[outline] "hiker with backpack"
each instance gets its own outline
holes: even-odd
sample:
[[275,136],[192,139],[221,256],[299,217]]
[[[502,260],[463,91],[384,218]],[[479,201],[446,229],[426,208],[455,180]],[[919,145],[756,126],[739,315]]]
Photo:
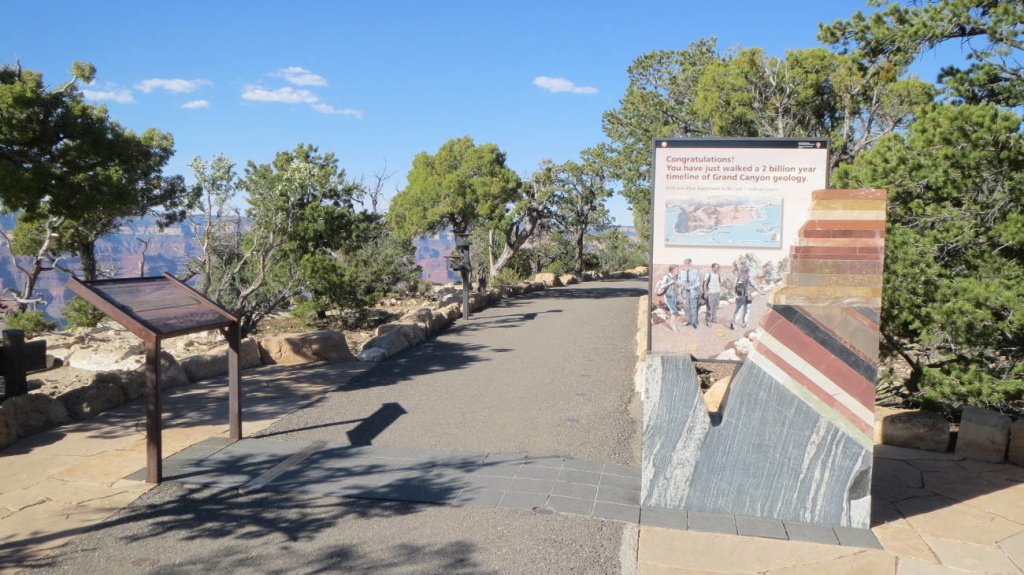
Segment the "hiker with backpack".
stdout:
[[662,296],[669,311],[669,318],[667,322],[668,327],[674,332],[678,331],[676,324],[676,318],[680,315],[677,302],[678,292],[676,288],[676,273],[679,267],[675,265],[670,265],[667,274],[661,278],[655,286],[655,292],[657,296]]
[[747,328],[750,311],[750,303],[756,290],[751,281],[748,267],[744,266],[740,268],[740,270],[735,286],[736,300],[736,308],[729,328],[735,330],[735,325],[742,320],[742,327]]
[[721,294],[722,281],[719,264],[713,263],[710,269],[706,273],[702,285],[702,292],[707,306],[705,316],[706,324],[709,328],[713,323],[717,323],[717,311]]
[[683,269],[678,272],[676,282],[683,300],[683,308],[685,312],[686,320],[683,327],[692,326],[696,330],[699,326],[699,316],[700,276],[697,270],[693,269],[691,258],[686,258],[683,262]]

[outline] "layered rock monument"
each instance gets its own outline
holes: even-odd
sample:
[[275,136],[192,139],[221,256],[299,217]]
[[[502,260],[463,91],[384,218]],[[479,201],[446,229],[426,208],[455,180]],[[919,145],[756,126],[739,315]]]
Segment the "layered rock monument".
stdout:
[[708,411],[689,355],[652,355],[648,357],[644,426],[642,503],[647,506],[803,522],[829,526],[869,528],[875,391],[884,250],[886,195],[885,190],[821,190],[814,192],[810,213],[789,253],[789,272],[782,285],[769,295],[769,309],[760,320],[761,335],[731,381],[717,411]]

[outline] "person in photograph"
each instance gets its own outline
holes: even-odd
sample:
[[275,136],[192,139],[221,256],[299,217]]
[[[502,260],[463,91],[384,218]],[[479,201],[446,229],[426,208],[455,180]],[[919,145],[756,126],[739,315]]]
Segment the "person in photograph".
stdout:
[[719,264],[713,263],[711,267],[705,274],[702,284],[702,292],[707,303],[707,307],[705,316],[706,324],[709,328],[713,323],[717,323],[717,312],[721,294],[722,282]]
[[736,308],[730,324],[730,329],[735,330],[736,323],[741,323],[744,328],[748,327],[751,301],[754,295],[755,289],[751,280],[748,266],[742,266],[739,270],[738,276],[734,287],[736,296]]
[[685,313],[686,321],[683,327],[691,326],[696,330],[699,326],[699,316],[700,276],[699,272],[693,268],[691,258],[686,258],[683,263],[682,269],[677,273],[677,284],[680,295],[683,300],[683,309]]
[[678,270],[678,266],[670,264],[667,274],[661,278],[655,286],[656,295],[662,296],[669,311],[669,318],[666,323],[672,331],[677,332],[678,328],[676,325],[677,319],[680,314],[678,306],[678,292],[676,286],[676,274]]

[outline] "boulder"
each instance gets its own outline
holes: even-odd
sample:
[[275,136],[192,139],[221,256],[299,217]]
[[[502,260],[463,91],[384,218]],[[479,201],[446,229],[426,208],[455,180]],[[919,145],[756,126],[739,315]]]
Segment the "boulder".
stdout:
[[426,330],[422,327],[414,323],[398,322],[392,323],[379,326],[374,334],[378,336],[390,333],[396,333],[406,340],[409,346],[415,346],[425,340],[426,336]]
[[[189,381],[193,382],[228,374],[229,366],[227,357],[228,353],[228,344],[222,344],[208,352],[189,356],[181,360],[180,364],[186,374]],[[239,357],[240,369],[244,370],[262,365],[259,347],[257,341],[250,337],[242,340],[239,347]]]
[[950,438],[950,428],[949,423],[943,415],[932,412],[913,410],[900,410],[888,408],[876,408],[876,429],[881,443],[894,446],[938,452],[944,452],[948,449]]
[[450,322],[462,317],[462,307],[461,300],[457,303],[453,303],[439,308],[435,311],[435,315],[440,315],[446,319],[446,322]]
[[703,397],[709,412],[717,412],[719,411],[728,389],[730,378],[724,378],[714,383],[709,389],[704,392]]
[[563,285],[558,274],[547,272],[537,273],[534,279],[535,282],[541,283],[548,287],[560,287]]
[[87,386],[70,390],[57,397],[71,415],[75,417],[90,417],[107,410],[118,406],[127,401],[127,395],[124,386],[116,384],[110,377],[95,382]]
[[486,294],[478,293],[472,293],[469,300],[470,308],[471,312],[479,311],[487,307],[488,302],[489,304],[489,299]]
[[[98,382],[105,384],[110,383],[121,388],[127,400],[133,400],[145,394],[146,378],[145,370],[130,371],[102,372],[95,375],[93,386]],[[168,375],[169,370],[173,370],[171,386],[180,385],[178,371],[173,369],[169,364],[162,364],[164,370],[161,374],[161,388],[167,387],[165,379]]]
[[227,350],[225,345],[225,349],[206,353],[189,356],[181,360],[180,364],[187,376],[189,381],[194,382],[211,378],[226,374],[229,368],[227,361]]
[[1010,437],[1007,460],[1019,466],[1024,466],[1024,419],[1019,419],[1011,424],[1010,429]]
[[364,362],[379,362],[388,358],[388,354],[384,349],[373,347],[371,348],[366,348],[356,355],[357,359]]
[[429,308],[417,308],[419,309],[411,310],[402,315],[399,321],[405,323],[411,323],[421,326],[425,332],[429,332],[433,321],[433,311]]
[[388,357],[394,356],[410,346],[408,342],[398,331],[389,331],[376,336],[372,338],[363,344],[362,350],[367,350],[373,348],[378,348],[384,351]]
[[3,449],[12,444],[18,439],[17,424],[14,416],[12,412],[0,405],[0,449]]
[[438,307],[443,307],[455,303],[461,303],[462,299],[462,289],[460,285],[456,284],[450,284],[445,286],[441,287],[436,290],[435,295],[438,303]]
[[573,273],[567,274],[561,274],[559,277],[560,282],[565,286],[576,284],[580,283],[580,276]]
[[90,342],[74,348],[64,361],[65,365],[89,371],[102,371],[133,370],[145,364],[145,344],[136,337],[134,342],[121,339],[113,339],[106,343]]
[[432,314],[431,321],[427,328],[427,332],[428,336],[437,332],[449,324],[451,321],[446,314],[436,312]]
[[[6,399],[2,405],[2,410],[7,413],[18,436],[25,436],[60,424],[69,420],[69,412],[62,403],[44,394],[38,393],[30,393]],[[12,425],[9,420],[6,424],[0,421],[0,427]]]
[[258,343],[263,364],[295,364],[322,361],[337,363],[358,361],[348,348],[344,334],[336,331],[325,330],[316,332],[300,333],[285,333],[259,338]]
[[960,428],[956,444],[955,453],[969,458],[993,462],[1001,462],[1005,460],[1008,447],[1011,421],[1009,417],[989,410],[972,406],[965,406],[962,413]]

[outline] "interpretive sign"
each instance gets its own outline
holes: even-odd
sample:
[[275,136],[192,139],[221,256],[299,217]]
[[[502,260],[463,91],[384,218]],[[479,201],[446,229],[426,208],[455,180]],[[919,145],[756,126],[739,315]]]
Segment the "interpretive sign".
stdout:
[[652,259],[651,277],[652,309],[650,317],[649,348],[654,353],[685,354],[701,359],[742,360],[746,346],[736,344],[758,323],[766,308],[767,294],[779,285],[788,270],[788,253],[810,208],[812,190],[826,188],[828,169],[828,145],[825,139],[655,139],[652,181]]
[[147,408],[147,482],[159,483],[162,478],[161,406],[160,389],[160,343],[162,339],[220,328],[229,342],[229,424],[231,440],[241,439],[241,391],[238,354],[240,337],[237,319],[219,306],[166,272],[163,276],[86,281],[70,278],[67,286],[71,291],[142,339],[146,342]]

